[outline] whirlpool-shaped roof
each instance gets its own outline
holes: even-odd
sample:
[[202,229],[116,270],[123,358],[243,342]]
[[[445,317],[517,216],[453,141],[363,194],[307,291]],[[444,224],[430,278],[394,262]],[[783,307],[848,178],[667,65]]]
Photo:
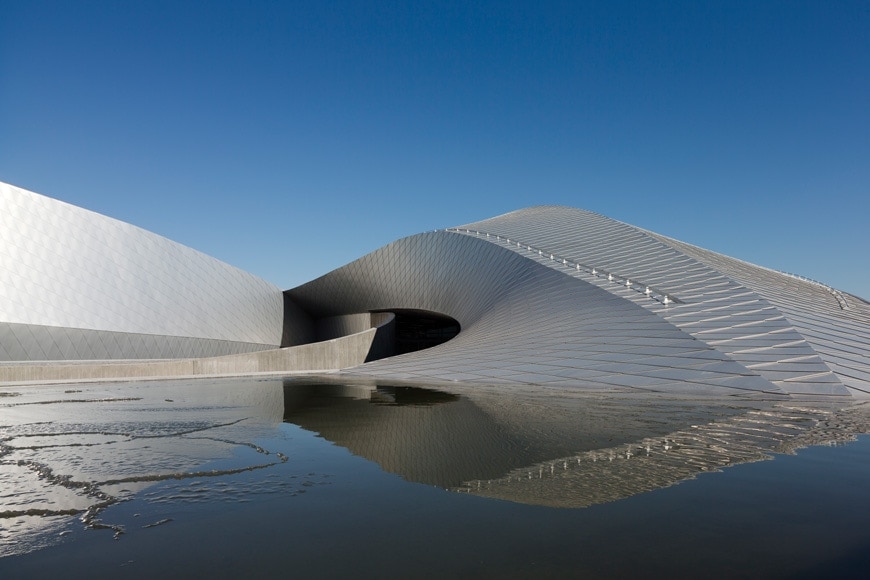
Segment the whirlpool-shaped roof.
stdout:
[[643,389],[653,391],[730,393],[745,392],[841,396],[870,394],[870,310],[866,302],[822,285],[697,248],[590,212],[564,207],[547,206],[525,209],[480,222],[402,239],[287,293],[296,302],[319,317],[378,310],[417,309],[443,313],[458,320],[462,330],[454,340],[433,348],[377,361],[346,371],[351,374],[424,381],[455,380],[492,385],[527,383],[558,387]]

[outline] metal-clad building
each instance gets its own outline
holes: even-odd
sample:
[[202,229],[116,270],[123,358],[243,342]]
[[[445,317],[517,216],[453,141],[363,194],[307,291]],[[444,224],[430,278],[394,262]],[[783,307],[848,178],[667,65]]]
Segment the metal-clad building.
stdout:
[[146,359],[200,357],[267,349],[280,346],[283,325],[283,297],[280,289],[265,281],[197,251],[121,221],[0,182],[0,360],[13,361],[104,359]]
[[372,310],[400,309],[434,311],[455,318],[463,329],[453,340],[430,349],[381,360],[345,371],[349,374],[419,381],[452,380],[493,385],[525,383],[561,388],[621,388],[671,392],[748,393],[848,396],[870,394],[870,306],[862,299],[813,282],[710,252],[586,211],[566,207],[546,206],[525,209],[473,224],[402,239],[288,293],[294,301],[320,317]]
[[469,225],[403,238],[311,282],[285,292],[252,275],[137,227],[0,183],[0,361],[189,358],[275,349],[367,330],[368,326],[389,325],[392,350],[380,342],[378,354],[401,353],[341,370],[347,375],[399,381],[461,381],[488,389],[520,384],[558,389],[617,389],[680,393],[827,396],[837,398],[870,395],[870,305],[862,299],[815,282],[742,262],[586,211],[556,206],[533,207]]

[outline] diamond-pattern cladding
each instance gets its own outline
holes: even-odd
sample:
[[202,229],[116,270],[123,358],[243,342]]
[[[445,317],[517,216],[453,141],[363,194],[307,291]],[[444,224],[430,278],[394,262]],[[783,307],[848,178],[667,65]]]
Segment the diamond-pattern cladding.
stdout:
[[[531,383],[555,387],[598,387],[719,393],[750,391],[844,395],[853,392],[870,392],[870,307],[866,302],[817,284],[729,258],[581,210],[561,207],[535,207],[443,232],[424,234],[400,240],[287,294],[316,317],[394,308],[424,309],[449,314],[462,324],[460,336],[436,348],[366,364],[348,372],[398,379],[457,380],[500,385]],[[284,303],[279,290],[265,282],[193,250],[127,224],[0,183],[0,360],[36,360],[197,357],[270,348],[280,342]]]
[[7,360],[34,360],[84,358],[152,358],[177,357],[179,352],[209,355],[269,348],[280,344],[283,321],[283,299],[280,289],[262,280],[201,253],[131,225],[0,182],[0,313],[1,357]]

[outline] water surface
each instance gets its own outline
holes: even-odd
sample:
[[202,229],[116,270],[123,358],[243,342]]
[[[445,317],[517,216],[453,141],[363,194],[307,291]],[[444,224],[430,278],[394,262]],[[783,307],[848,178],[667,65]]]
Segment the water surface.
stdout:
[[0,571],[4,578],[63,574],[67,577],[150,577],[161,574],[219,577],[282,575],[313,577],[534,577],[683,575],[777,577],[856,574],[870,566],[870,535],[866,522],[870,507],[870,442],[864,408],[756,399],[677,398],[631,392],[581,393],[542,389],[430,388],[292,379],[231,379],[9,388],[0,389]]

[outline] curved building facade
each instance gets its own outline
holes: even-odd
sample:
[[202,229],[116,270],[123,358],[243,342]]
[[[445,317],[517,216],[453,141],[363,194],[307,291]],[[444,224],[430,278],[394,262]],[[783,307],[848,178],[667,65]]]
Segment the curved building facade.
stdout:
[[120,221],[0,182],[0,361],[116,359],[160,359],[210,356],[275,348],[281,344],[284,308],[281,290],[265,281],[197,251]]
[[586,211],[565,207],[532,207],[466,226],[404,238],[286,294],[316,317],[395,308],[432,311],[455,318],[463,329],[455,339],[427,350],[381,360],[345,371],[349,374],[417,381],[452,380],[490,385],[531,384],[560,388],[619,388],[692,393],[748,393],[845,397],[870,395],[870,308],[866,301],[819,284],[713,253]]
[[258,278],[139,228],[4,184],[0,191],[0,358],[8,361],[128,358],[192,358],[275,349],[367,331],[388,312],[397,316],[386,337],[417,333],[408,343],[440,345],[395,356],[382,339],[377,355],[362,353],[359,364],[341,370],[347,376],[406,382],[460,381],[485,389],[530,385],[556,389],[619,389],[680,393],[747,394],[754,396],[821,396],[846,399],[870,394],[870,306],[866,301],[820,284],[729,258],[583,210],[551,206],[529,208],[480,222],[401,239],[309,283],[284,292]]

